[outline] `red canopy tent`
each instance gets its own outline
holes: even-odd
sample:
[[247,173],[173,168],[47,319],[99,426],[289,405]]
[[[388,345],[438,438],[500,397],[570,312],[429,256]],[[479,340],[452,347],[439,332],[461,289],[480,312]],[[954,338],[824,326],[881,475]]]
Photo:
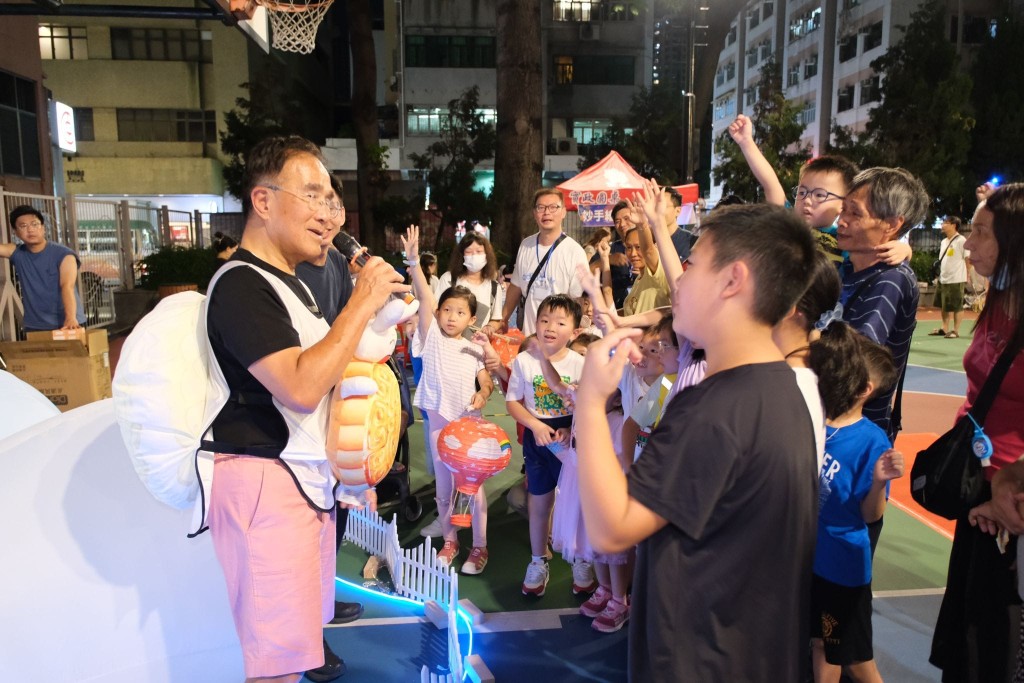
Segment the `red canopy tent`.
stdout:
[[[632,199],[641,189],[643,179],[617,151],[611,151],[606,157],[557,187],[562,192],[567,209],[579,211],[582,223],[589,225],[610,225],[612,222],[608,213],[615,204],[624,199]],[[681,194],[683,204],[691,204],[696,202],[699,196],[698,184],[688,184],[673,187]]]

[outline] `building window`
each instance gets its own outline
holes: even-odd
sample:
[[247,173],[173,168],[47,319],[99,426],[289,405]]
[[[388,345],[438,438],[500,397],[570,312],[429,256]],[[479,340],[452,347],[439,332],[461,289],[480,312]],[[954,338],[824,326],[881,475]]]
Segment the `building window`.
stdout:
[[770,1],[764,3],[762,7],[762,19],[767,19],[773,15],[774,7],[774,2]]
[[217,142],[215,111],[161,109],[117,109],[118,141],[168,142],[189,142],[212,143]]
[[726,46],[731,45],[735,43],[737,39],[737,27],[734,25],[730,27],[730,28],[726,38]]
[[715,122],[726,118],[731,118],[735,117],[736,108],[734,97],[731,95],[721,99],[715,103],[713,115]]
[[140,29],[124,28],[111,28],[111,47],[113,60],[182,61],[212,63],[212,32],[187,29],[144,28]]
[[854,105],[854,87],[852,84],[842,88],[841,87],[837,93],[837,112],[843,112],[852,109]]
[[34,178],[41,178],[41,169],[37,115],[36,82],[0,71],[0,174]]
[[93,108],[76,108],[74,108],[75,132],[77,141],[95,141],[93,117]]
[[57,26],[48,24],[41,24],[38,29],[41,56],[42,60],[64,60],[75,59],[79,60],[88,59],[86,27]]
[[760,60],[763,61],[767,60],[771,56],[772,46],[771,41],[763,41],[760,46]]
[[838,57],[841,63],[851,60],[857,55],[857,39],[856,35],[842,37],[839,43]]
[[757,58],[758,52],[756,48],[750,48],[746,53],[746,63],[748,68],[754,67],[757,63]]
[[[448,125],[449,112],[447,108],[435,107],[407,107],[406,129],[407,135],[420,136],[439,136],[444,127]],[[483,123],[496,124],[496,110],[492,108],[476,109],[477,114],[481,116]]]
[[579,145],[585,145],[592,144],[600,138],[606,135],[612,123],[610,119],[593,119],[587,120],[581,119],[573,120],[572,129],[572,135]]
[[555,56],[555,71],[556,83],[560,85],[573,84],[573,58],[569,56]]
[[864,34],[864,41],[863,50],[865,53],[881,45],[883,36],[882,23],[879,21],[862,30]]
[[795,18],[790,22],[789,29],[789,41],[792,42],[803,37],[816,30],[820,27],[822,9],[818,7]]
[[735,62],[731,62],[725,66],[725,78],[727,82],[735,78]]
[[863,105],[879,101],[880,99],[880,81],[878,75],[862,80],[860,86],[860,97],[859,104]]
[[816,118],[816,100],[811,100],[806,102],[804,107],[799,116],[799,119],[802,125],[807,126],[815,122]]
[[861,0],[843,0],[842,6],[844,10],[849,10],[854,8],[860,5]]
[[749,11],[747,15],[748,21],[749,29],[752,29],[759,25],[760,21],[760,11],[758,7]]
[[562,85],[570,84],[581,85],[635,85],[635,58],[631,56],[603,55],[578,55],[576,56],[555,56],[555,73],[556,83]]
[[436,68],[495,68],[495,38],[491,36],[434,36],[408,35],[406,39],[406,51],[405,62],[407,67]]
[[996,33],[997,21],[998,20],[966,15],[964,19],[964,24],[962,40],[964,44],[979,44],[988,38],[994,38]]
[[806,80],[815,77],[818,71],[818,55],[814,54],[807,59],[804,65],[804,79]]
[[640,14],[640,2],[619,2],[604,0],[553,0],[553,20],[561,22],[620,21],[632,21],[638,18]]
[[757,101],[757,87],[749,87],[744,90],[744,106],[753,106]]
[[720,68],[716,73],[716,86],[720,86],[724,84],[725,80],[725,75],[724,71]]
[[800,81],[800,72],[801,70],[799,62],[789,66],[787,76],[787,87],[791,87],[797,85]]

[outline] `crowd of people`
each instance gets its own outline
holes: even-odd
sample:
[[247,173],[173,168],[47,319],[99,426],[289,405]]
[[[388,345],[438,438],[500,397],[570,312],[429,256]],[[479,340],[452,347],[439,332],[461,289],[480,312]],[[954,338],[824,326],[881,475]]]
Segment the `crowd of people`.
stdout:
[[[251,266],[226,269],[209,289],[209,342],[232,395],[212,425],[218,445],[208,522],[242,647],[247,681],[335,680],[346,668],[322,636],[322,626],[359,618],[361,605],[334,601],[334,569],[347,511],[337,501],[323,448],[330,394],[351,359],[359,333],[392,295],[413,291],[421,306],[408,328],[417,379],[414,405],[421,410],[439,514],[423,533],[443,539],[437,560],[476,576],[487,567],[487,498],[482,487],[474,501],[471,547],[464,553],[451,518],[452,477],[438,457],[437,436],[450,421],[480,412],[499,383],[522,443],[530,549],[522,549],[523,595],[544,596],[555,551],[572,566],[572,592],[586,596],[579,610],[602,633],[629,627],[629,677],[635,681],[797,681],[881,680],[872,648],[872,558],[881,532],[890,481],[905,474],[904,455],[893,447],[900,425],[900,399],[920,297],[904,236],[928,215],[930,200],[920,180],[900,168],[860,169],[842,157],[820,156],[803,165],[797,187],[788,196],[753,140],[750,120],[741,115],[729,130],[764,189],[765,203],[717,207],[692,231],[677,224],[679,196],[652,181],[611,209],[613,224],[582,246],[565,233],[566,205],[558,189],[538,188],[532,205],[536,231],[521,242],[509,283],[504,284],[488,237],[471,230],[455,245],[447,270],[437,275],[437,257],[421,251],[415,225],[401,237],[409,280],[377,256],[355,268],[330,244],[346,220],[340,182],[329,173],[316,146],[298,137],[268,137],[247,155],[242,239],[218,238],[219,257]],[[946,218],[937,274],[942,323],[932,334],[959,336],[967,262],[992,284],[964,361],[969,387],[961,415],[970,409],[995,361],[1006,353],[1014,360],[983,426],[992,443],[990,500],[957,522],[949,574],[931,657],[946,681],[1004,681],[1024,673],[1013,660],[1023,650],[1014,535],[1024,533],[1024,428],[1024,362],[1024,184],[978,188],[979,203],[965,240],[956,217]],[[18,210],[10,217],[23,246],[0,245],[22,276],[56,278],[44,295],[26,287],[26,325],[41,330],[84,323],[73,285],[75,256],[46,242],[38,212]],[[492,343],[516,326],[526,336],[517,356],[505,365]],[[1004,553],[988,535],[1012,536]]]

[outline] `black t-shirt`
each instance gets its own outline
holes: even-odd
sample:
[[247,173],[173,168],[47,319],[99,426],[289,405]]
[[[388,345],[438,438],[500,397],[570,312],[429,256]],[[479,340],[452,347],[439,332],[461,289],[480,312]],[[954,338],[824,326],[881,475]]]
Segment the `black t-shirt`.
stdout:
[[783,362],[742,366],[718,373],[675,396],[628,478],[630,496],[669,521],[665,527],[639,545],[629,636],[630,681],[743,681],[747,683],[801,680],[808,642],[809,591],[817,522],[817,465],[813,425],[792,369]]
[[[274,457],[284,449],[289,437],[286,423],[272,402],[270,392],[247,370],[253,363],[271,354],[288,348],[301,346],[298,331],[294,329],[286,306],[263,276],[250,268],[236,267],[222,276],[211,293],[207,321],[209,338],[216,358],[223,372],[232,396],[213,422],[213,436],[216,441],[233,445],[220,451]],[[297,277],[272,266],[241,247],[231,258],[258,266],[281,279],[318,317],[322,317],[313,300]]]
[[330,249],[327,254],[327,260],[324,266],[317,266],[307,262],[296,265],[296,276],[310,288],[318,306],[328,323],[332,325],[349,300],[353,290],[353,285],[348,263],[342,254],[335,249]]
[[[635,279],[628,265],[622,266],[610,265],[610,271],[614,303],[617,308],[621,308],[632,284]],[[610,254],[625,254],[625,248],[623,242],[618,239],[614,239],[610,244]],[[593,265],[600,262],[600,256],[596,253],[590,260],[590,264]]]

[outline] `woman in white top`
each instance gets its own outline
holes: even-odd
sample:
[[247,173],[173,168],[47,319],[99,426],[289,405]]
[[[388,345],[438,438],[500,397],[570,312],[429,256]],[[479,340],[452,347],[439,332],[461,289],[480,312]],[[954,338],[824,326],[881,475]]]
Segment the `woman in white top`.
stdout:
[[[465,235],[453,251],[448,271],[442,274],[434,290],[435,298],[454,285],[459,285],[467,288],[475,295],[477,303],[476,316],[476,324],[485,331],[496,331],[500,328],[505,292],[498,282],[497,277],[498,273],[497,262],[492,245],[486,237],[471,231]],[[467,338],[472,336],[472,332],[468,332]]]

